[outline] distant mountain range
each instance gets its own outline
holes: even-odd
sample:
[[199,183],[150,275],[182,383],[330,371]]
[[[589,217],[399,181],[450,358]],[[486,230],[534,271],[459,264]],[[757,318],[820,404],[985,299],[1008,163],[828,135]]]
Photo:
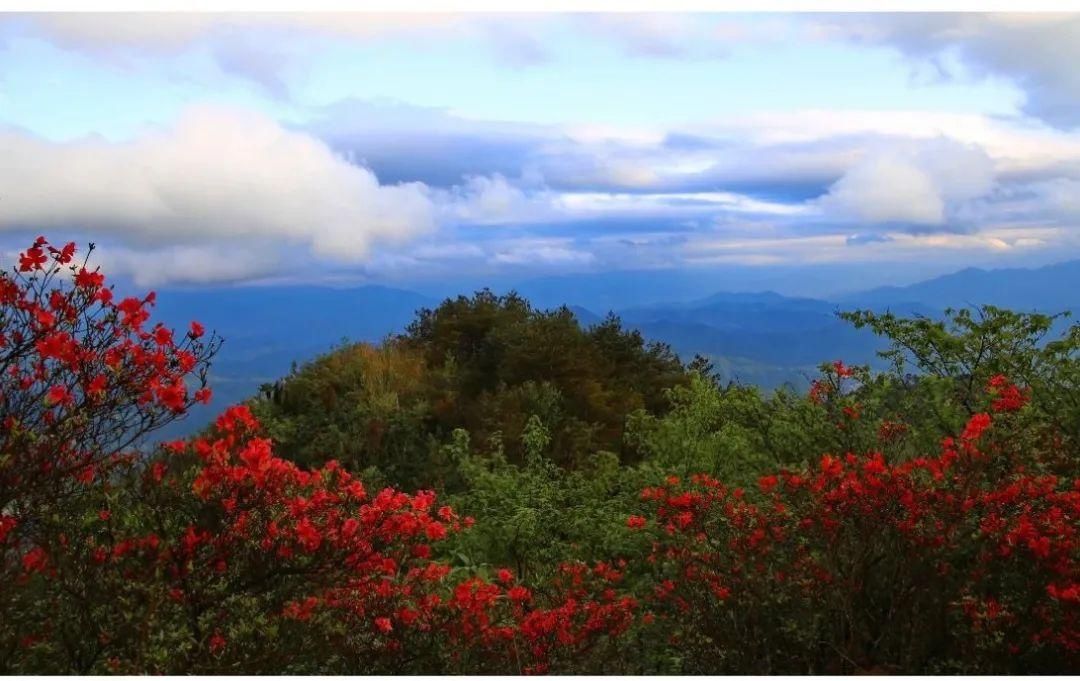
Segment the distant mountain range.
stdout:
[[837,302],[845,305],[877,308],[900,304],[920,304],[942,309],[946,307],[961,307],[969,305],[990,304],[1011,309],[1054,313],[1063,311],[1080,309],[1080,259],[1037,268],[1026,269],[1018,268],[985,270],[976,268],[970,268],[903,287],[882,287],[840,298]]
[[[539,307],[550,308],[566,303],[584,326],[599,322],[610,310],[649,339],[666,342],[687,359],[698,353],[711,358],[723,378],[772,389],[785,383],[803,389],[819,363],[839,359],[854,363],[874,363],[882,342],[867,330],[857,330],[836,317],[836,311],[862,308],[934,316],[947,307],[981,304],[1048,312],[1080,309],[1080,260],[1038,268],[987,270],[971,268],[904,287],[883,287],[830,300],[786,296],[771,292],[720,292],[700,299],[693,296],[702,286],[682,271],[665,283],[653,272],[651,282],[625,273],[581,276],[576,285],[573,277],[527,281],[516,289]],[[198,411],[165,435],[176,436],[202,426],[225,405],[253,396],[261,383],[274,381],[287,373],[291,365],[312,359],[342,341],[377,341],[406,327],[420,308],[436,306],[440,299],[401,289],[373,285],[343,289],[312,286],[247,286],[243,287],[159,290],[157,317],[181,329],[194,317],[224,337],[226,342],[214,365],[212,379],[216,397],[212,406]],[[600,304],[596,308],[581,304],[582,300]],[[602,291],[589,291],[600,280]],[[674,296],[666,301],[658,298],[665,293]]]
[[379,286],[340,289],[311,286],[243,286],[245,287],[160,290],[154,316],[177,328],[186,328],[190,320],[196,319],[226,340],[213,364],[211,382],[216,397],[208,407],[197,407],[185,421],[174,425],[164,434],[168,437],[178,436],[204,426],[226,405],[243,401],[254,394],[262,383],[272,382],[288,373],[293,363],[302,363],[324,353],[342,341],[380,341],[389,333],[402,330],[413,320],[416,309],[437,305],[439,301],[410,291]]

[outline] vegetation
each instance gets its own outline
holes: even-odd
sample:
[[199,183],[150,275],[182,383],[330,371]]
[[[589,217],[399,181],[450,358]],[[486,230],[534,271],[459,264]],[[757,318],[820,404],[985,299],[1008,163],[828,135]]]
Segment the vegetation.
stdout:
[[623,440],[627,416],[640,410],[659,415],[667,410],[664,390],[689,382],[681,363],[667,345],[646,343],[638,333],[624,330],[614,316],[584,331],[566,307],[552,312],[537,311],[515,293],[499,297],[485,290],[470,298],[450,299],[434,310],[424,309],[404,333],[377,347],[367,344],[349,345],[308,365],[274,386],[264,386],[264,399],[251,405],[287,458],[307,464],[333,459],[359,471],[373,466],[387,480],[400,486],[456,486],[453,467],[438,454],[455,429],[465,429],[488,454],[499,453],[516,465],[524,462],[523,436],[531,416],[539,417],[550,440],[545,455],[561,467],[578,468],[597,450],[616,452],[623,461],[635,461],[638,453]]
[[208,432],[146,452],[131,446],[208,395],[204,377],[218,344],[195,323],[182,339],[148,320],[152,297],[115,302],[100,273],[73,263],[74,245],[56,250],[40,239],[24,254],[17,272],[0,280],[0,571],[0,671],[12,673],[871,673],[1063,673],[1080,664],[1080,391],[1080,326],[1051,339],[1056,318],[992,308],[950,311],[943,322],[862,311],[844,317],[888,339],[888,372],[827,361],[806,394],[719,384],[704,361],[683,366],[667,347],[647,344],[613,318],[583,330],[567,309],[540,313],[519,297],[481,293],[423,311],[405,333],[378,346],[349,344],[293,372],[246,404],[227,408]]

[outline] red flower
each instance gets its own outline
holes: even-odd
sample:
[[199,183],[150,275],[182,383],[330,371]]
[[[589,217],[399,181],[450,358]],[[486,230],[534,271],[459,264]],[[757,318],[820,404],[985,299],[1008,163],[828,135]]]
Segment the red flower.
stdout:
[[101,287],[104,283],[105,279],[103,275],[96,271],[89,271],[84,268],[81,268],[74,278],[74,282],[77,287],[95,289]]
[[633,529],[641,529],[646,527],[647,521],[644,517],[634,515],[628,517],[626,524],[628,528]]
[[212,655],[218,655],[224,648],[227,642],[226,640],[219,631],[215,631],[209,640],[209,649]]
[[68,390],[65,386],[59,385],[51,387],[47,393],[47,403],[51,404],[66,404],[72,401]]
[[985,431],[991,426],[992,420],[989,414],[983,413],[979,413],[972,416],[967,423],[961,436],[963,440],[970,441],[978,440]]
[[173,344],[173,336],[172,331],[161,325],[158,325],[154,331],[154,341],[160,346],[165,346]]
[[322,542],[322,536],[316,528],[307,517],[303,517],[296,526],[295,530],[297,538],[303,549],[309,553],[315,552],[320,546]]
[[42,249],[38,246],[33,246],[20,255],[19,266],[19,271],[24,272],[42,269],[42,265],[47,261],[47,257]]
[[835,457],[825,454],[820,461],[820,466],[822,473],[829,477],[839,477],[843,472],[843,466],[840,460]]
[[[62,265],[70,263],[76,251],[76,244],[73,242],[67,242],[57,254],[57,262]],[[50,251],[56,253],[55,249],[50,247]]]
[[105,393],[107,386],[107,377],[103,374],[97,374],[86,387],[86,393],[94,395],[99,395]]
[[22,565],[25,572],[30,574],[44,571],[48,565],[48,557],[45,551],[40,547],[35,547],[22,557]]
[[375,618],[374,622],[377,628],[383,633],[388,633],[393,630],[393,626],[391,620],[387,617],[379,617]]
[[996,375],[990,379],[987,389],[995,398],[991,406],[992,410],[999,412],[1013,412],[1018,411],[1026,405],[1029,399],[1029,391],[1020,389],[1001,375]]

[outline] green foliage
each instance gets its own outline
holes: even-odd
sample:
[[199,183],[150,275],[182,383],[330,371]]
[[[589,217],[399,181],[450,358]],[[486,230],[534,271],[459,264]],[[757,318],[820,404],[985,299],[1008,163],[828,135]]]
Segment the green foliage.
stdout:
[[[1080,325],[1073,324],[1056,333],[1069,313],[1055,315],[1015,312],[987,305],[972,309],[946,310],[945,319],[903,318],[863,310],[840,315],[860,328],[867,327],[890,340],[892,346],[881,355],[892,362],[892,372],[876,378],[871,395],[881,407],[908,419],[913,440],[917,440],[920,448],[954,431],[971,414],[987,410],[988,400],[984,387],[991,376],[1005,375],[1027,387],[1031,394],[1031,405],[1025,412],[1028,421],[1053,427],[1062,439],[1062,448],[1075,450],[1080,429]],[[1061,459],[1059,472],[1077,473],[1077,460]]]
[[404,335],[386,340],[379,348],[367,344],[347,345],[293,372],[277,385],[267,386],[252,406],[286,456],[308,465],[333,458],[354,470],[374,469],[371,473],[404,487],[436,486],[453,489],[459,480],[440,450],[456,428],[464,428],[481,444],[500,438],[508,461],[524,464],[527,440],[523,438],[532,415],[543,419],[548,437],[547,456],[558,465],[570,469],[587,466],[594,451],[613,451],[624,461],[634,461],[639,453],[623,441],[627,416],[639,410],[658,415],[667,409],[666,389],[688,384],[689,375],[667,345],[647,344],[638,332],[626,331],[614,316],[583,330],[569,310],[537,311],[515,293],[500,297],[484,290],[471,298],[450,299],[434,310],[422,310]]
[[640,538],[627,531],[625,519],[636,507],[641,488],[658,480],[659,471],[650,465],[621,466],[615,454],[601,451],[592,455],[581,469],[570,471],[556,465],[547,455],[550,444],[548,431],[536,416],[530,418],[521,442],[527,456],[522,466],[509,463],[496,444],[481,455],[471,451],[468,434],[462,430],[455,431],[453,442],[446,447],[447,456],[457,464],[467,490],[451,498],[450,503],[461,513],[476,519],[472,531],[455,536],[448,544],[449,554],[468,565],[510,566],[520,580],[536,580],[551,574],[559,563],[574,560],[609,560],[642,550]]
[[514,293],[499,297],[485,290],[469,298],[450,299],[434,310],[422,310],[398,342],[423,354],[430,370],[454,366],[453,400],[443,400],[433,412],[436,422],[445,432],[462,426],[483,440],[497,431],[503,435],[509,460],[521,462],[523,453],[519,440],[529,416],[543,415],[553,441],[550,456],[557,464],[571,468],[582,464],[591,452],[601,449],[618,452],[627,461],[634,455],[622,446],[625,417],[640,407],[657,414],[665,409],[663,389],[687,382],[687,375],[669,346],[645,342],[638,332],[624,330],[613,315],[589,329],[582,329],[568,308],[539,312]]
[[377,347],[367,344],[345,345],[299,369],[275,385],[265,387],[262,395],[251,403],[253,411],[260,419],[284,456],[304,465],[315,465],[334,458],[356,472],[372,468],[372,475],[412,487],[428,485],[436,481],[440,472],[430,454],[437,448],[427,427],[430,418],[428,381],[434,378],[426,369],[418,354],[395,344]]
[[[1024,418],[1077,427],[1077,327],[1052,342],[1046,340],[1056,318],[986,308],[949,312],[943,321],[853,311],[841,316],[890,339],[891,370],[881,373],[831,362],[822,364],[810,396],[785,387],[768,394],[753,386],[720,385],[708,360],[699,358],[684,370],[664,346],[646,344],[638,334],[624,331],[614,317],[583,331],[566,309],[540,313],[515,294],[500,297],[486,291],[421,312],[405,334],[379,346],[347,345],[295,372],[253,405],[286,456],[308,464],[334,457],[375,483],[389,482],[407,489],[431,487],[450,493],[458,511],[476,518],[476,528],[451,540],[448,555],[465,566],[510,566],[524,579],[541,576],[565,560],[607,560],[641,550],[624,526],[642,488],[666,477],[706,473],[735,486],[752,486],[764,470],[808,468],[821,454],[879,450],[896,462],[935,451],[943,437],[957,434],[970,414],[990,408],[985,382],[998,372],[1021,377],[1028,386],[1040,386]],[[1049,467],[1062,474],[1074,469],[1077,458],[1065,454]]]
[[[67,338],[55,334],[32,344],[40,359],[18,358],[4,402],[6,485],[0,495],[0,671],[19,673],[362,673],[385,672],[770,673],[1068,671],[1080,650],[1080,450],[1080,326],[1053,336],[1063,318],[984,307],[947,312],[941,321],[859,311],[841,316],[890,340],[887,372],[826,361],[806,393],[721,384],[708,358],[683,366],[666,346],[647,343],[612,317],[583,330],[568,309],[536,311],[522,297],[483,292],[422,311],[407,332],[380,345],[346,344],[265,388],[252,404],[270,442],[246,407],[230,407],[207,436],[132,455],[113,445],[171,415],[147,413],[126,425],[114,419],[162,389],[159,371],[125,381],[114,401],[97,403],[104,374],[73,379],[88,407],[73,409],[66,374],[84,366]],[[370,484],[438,491],[369,493],[352,472]],[[44,375],[46,355],[57,376],[36,393],[25,391]],[[32,329],[55,316],[40,307],[20,324]],[[140,350],[130,357],[129,369],[166,355]],[[171,333],[159,327],[140,341],[168,346]],[[161,405],[184,408],[179,379]],[[209,357],[178,353],[176,366],[194,368]],[[97,278],[83,270],[84,285],[97,290]]]

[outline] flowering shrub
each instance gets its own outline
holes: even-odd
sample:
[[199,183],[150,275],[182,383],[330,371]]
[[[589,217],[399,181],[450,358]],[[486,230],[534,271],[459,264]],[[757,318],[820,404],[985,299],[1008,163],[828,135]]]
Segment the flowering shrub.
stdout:
[[[865,369],[832,362],[806,396],[782,396],[766,408],[744,389],[722,399],[702,379],[670,392],[677,400],[670,421],[641,421],[641,448],[651,456],[633,468],[599,452],[581,470],[563,471],[547,457],[550,438],[539,416],[530,417],[523,432],[524,467],[471,454],[464,431],[449,454],[469,492],[458,496],[487,535],[465,542],[477,528],[430,491],[372,490],[334,460],[310,470],[280,456],[247,406],[228,407],[205,434],[144,452],[134,448],[144,436],[210,397],[206,372],[219,341],[194,322],[183,337],[148,320],[154,296],[116,301],[100,273],[74,261],[74,244],[57,249],[39,238],[0,283],[0,669],[17,673],[619,673],[1062,672],[1080,665],[1080,494],[1068,399],[1049,400],[1036,389],[1052,375],[1071,376],[1064,345],[1053,350],[1037,384],[1016,385],[1002,373],[952,375],[943,369],[932,381],[887,383]],[[702,463],[754,482],[739,488],[706,473],[683,474]],[[691,457],[664,447],[697,439]],[[960,343],[951,362],[966,367],[967,345]],[[936,455],[919,452],[928,439],[940,440]],[[907,345],[919,349],[919,337],[908,328]]]
[[204,340],[204,329],[195,321],[182,337],[160,324],[149,326],[149,308],[154,304],[155,294],[116,301],[101,272],[76,261],[76,245],[70,242],[58,250],[41,237],[21,255],[15,273],[0,272],[0,391],[4,436],[0,443],[0,508],[11,514],[6,522],[17,524],[27,505],[69,494],[107,474],[112,457],[138,443],[141,437],[183,414],[193,403],[210,401],[206,378],[210,360],[219,345],[215,338]]
[[731,489],[709,476],[696,476],[687,482],[673,478],[641,495],[653,510],[649,520],[631,516],[629,524],[655,534],[651,557],[658,583],[650,604],[695,671],[750,673],[832,673],[858,671],[1051,671],[1072,668],[1080,661],[1078,582],[1080,578],[1080,485],[1054,476],[1030,474],[1009,449],[1009,418],[1025,404],[1024,392],[1000,376],[990,382],[996,414],[974,414],[958,439],[946,438],[937,456],[892,463],[880,453],[824,455],[810,472],[785,470],[761,477],[755,490]]
[[[72,265],[73,287],[60,282],[60,269],[73,261],[74,245],[54,250],[41,238],[21,257],[18,274],[2,279],[3,436],[0,463],[0,545],[6,585],[0,591],[0,670],[20,672],[291,672],[440,670],[546,671],[628,628],[636,602],[607,590],[593,598],[587,585],[616,581],[619,573],[606,566],[566,565],[562,576],[536,593],[501,571],[495,581],[464,573],[432,558],[434,545],[473,522],[436,503],[434,492],[405,493],[388,488],[374,494],[335,462],[307,471],[277,456],[247,406],[227,408],[208,433],[189,442],[170,442],[150,457],[127,450],[142,435],[182,414],[193,402],[209,399],[205,369],[218,344],[201,342],[203,330],[196,322],[180,344],[164,326],[147,327],[152,296],[115,303],[99,272]],[[193,375],[198,381],[194,391],[185,382]]]
[[195,322],[181,337],[160,324],[151,326],[148,317],[155,296],[117,300],[98,269],[89,269],[87,259],[77,261],[75,243],[56,248],[40,237],[21,256],[13,272],[0,272],[0,581],[0,635],[6,643],[16,637],[29,646],[35,635],[20,628],[23,614],[50,607],[32,577],[57,575],[64,570],[82,511],[93,497],[110,488],[119,468],[132,465],[133,449],[147,434],[182,415],[193,402],[210,400],[206,369],[220,343]]
[[452,617],[447,626],[455,670],[467,673],[600,673],[607,669],[619,669],[620,660],[617,639],[628,631],[639,608],[636,599],[615,589],[624,575],[618,566],[600,562],[589,567],[579,562],[559,565],[554,579],[543,585],[541,594],[515,583],[509,570],[501,570],[496,583],[473,579],[458,584],[449,604]]
[[55,569],[49,559],[24,561],[22,579],[59,584],[94,584],[94,593],[51,592],[50,609],[35,608],[22,622],[25,669],[51,669],[73,651],[52,613],[71,612],[96,601],[98,616],[81,622],[83,647],[66,661],[79,671],[224,673],[269,670],[297,672],[392,671],[543,671],[627,629],[637,603],[610,590],[594,597],[587,585],[616,582],[620,573],[607,566],[564,566],[564,575],[536,595],[502,569],[495,580],[456,574],[449,565],[431,559],[433,544],[471,524],[426,492],[410,495],[387,488],[371,496],[361,483],[332,462],[320,469],[306,472],[275,456],[246,406],[224,411],[209,436],[167,445],[162,456],[143,468],[110,509],[98,511],[87,534],[67,543]]

